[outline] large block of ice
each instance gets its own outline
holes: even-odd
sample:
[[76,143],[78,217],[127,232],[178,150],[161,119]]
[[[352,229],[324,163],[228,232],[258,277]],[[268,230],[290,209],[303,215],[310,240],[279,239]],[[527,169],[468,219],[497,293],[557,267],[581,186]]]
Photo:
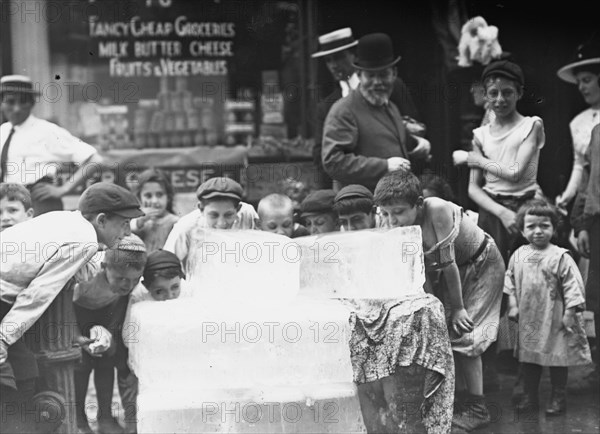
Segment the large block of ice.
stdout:
[[421,230],[418,225],[388,230],[377,229],[353,232],[339,232],[296,239],[302,249],[302,260],[300,266],[300,293],[306,296],[330,298],[399,298],[423,293],[425,278]]
[[138,415],[140,432],[365,432],[353,376],[349,345],[350,333],[349,310],[335,299],[397,298],[423,293],[424,269],[419,226],[395,229],[330,234],[293,240],[261,231],[197,231],[190,239],[186,284],[192,289],[193,297],[161,302],[140,302],[132,306],[131,321],[138,326],[135,338],[130,344],[130,364],[139,379]]
[[287,237],[262,231],[198,230],[191,235],[187,264],[188,274],[186,278],[186,291],[195,296],[224,299],[229,298],[236,299],[259,298],[292,300],[299,290],[299,246]]
[[134,341],[130,343],[130,362],[141,383],[167,387],[213,389],[265,388],[276,386],[341,383],[352,380],[353,376],[348,345],[350,335],[348,310],[334,301],[305,299],[300,297],[292,302],[280,302],[262,299],[240,302],[207,303],[195,298],[172,300],[158,303],[150,301],[133,304],[131,312],[131,321],[138,326]]
[[141,302],[132,306],[131,321],[138,326],[135,340],[130,343],[130,364],[139,379],[138,415],[140,432],[299,432],[357,432],[364,431],[353,375],[348,341],[350,337],[349,311],[336,301],[298,297],[293,302],[271,299],[213,302],[198,298],[179,299],[162,302]]

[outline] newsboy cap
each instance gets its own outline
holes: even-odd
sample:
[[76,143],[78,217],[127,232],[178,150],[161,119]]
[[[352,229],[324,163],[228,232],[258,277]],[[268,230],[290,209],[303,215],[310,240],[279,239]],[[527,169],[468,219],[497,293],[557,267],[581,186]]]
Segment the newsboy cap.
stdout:
[[102,212],[115,214],[127,218],[134,218],[146,215],[141,211],[139,201],[132,192],[122,187],[110,182],[98,182],[87,188],[82,194],[79,200],[78,208],[82,214],[98,213]]
[[494,75],[504,77],[516,81],[519,85],[524,85],[524,75],[522,70],[520,66],[508,60],[496,60],[493,61],[485,67],[482,73],[481,81],[485,83],[486,79]]
[[148,275],[151,273],[167,269],[177,269],[182,277],[183,275],[182,266],[180,261],[178,257],[173,253],[165,250],[160,249],[155,251],[148,256],[144,270],[144,275]]
[[335,193],[332,189],[322,189],[311,192],[300,204],[300,211],[302,216],[331,212],[333,208]]
[[239,183],[232,179],[225,177],[213,177],[201,184],[196,191],[196,195],[198,199],[209,199],[217,197],[221,197],[232,198],[237,200],[241,200],[243,195],[243,188]]

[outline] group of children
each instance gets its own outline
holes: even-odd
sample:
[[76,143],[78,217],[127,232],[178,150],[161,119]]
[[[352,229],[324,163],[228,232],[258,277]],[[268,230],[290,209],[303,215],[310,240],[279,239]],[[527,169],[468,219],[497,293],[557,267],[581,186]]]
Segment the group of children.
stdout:
[[[428,174],[419,179],[409,171],[392,171],[379,180],[374,192],[361,185],[349,185],[336,192],[332,190],[314,190],[296,208],[288,195],[275,193],[262,198],[256,209],[243,200],[243,187],[232,179],[219,177],[209,179],[197,188],[198,208],[181,218],[173,213],[173,191],[165,174],[153,168],[139,175],[135,201],[120,190],[121,202],[103,198],[107,185],[87,188],[80,203],[81,217],[90,224],[88,237],[109,248],[89,251],[80,267],[86,271],[75,287],[73,303],[80,334],[77,338],[83,356],[75,377],[78,424],[82,431],[91,432],[85,413],[85,397],[92,369],[98,402],[98,424],[101,432],[117,432],[121,429],[110,410],[115,370],[126,416],[127,430],[135,433],[137,381],[127,362],[127,320],[132,304],[144,300],[161,301],[178,298],[196,231],[207,229],[256,229],[292,237],[415,225],[421,226],[429,291],[439,297],[445,308],[451,345],[455,355],[457,386],[454,425],[470,432],[491,422],[484,398],[482,356],[495,340],[501,313],[519,324],[515,355],[521,363],[526,392],[516,406],[519,411],[537,411],[539,382],[543,366],[549,366],[553,390],[546,412],[548,416],[563,414],[566,409],[565,391],[568,367],[592,362],[581,313],[585,307],[585,295],[581,273],[567,250],[552,244],[560,216],[555,208],[546,201],[536,181],[538,157],[545,140],[542,119],[522,116],[515,108],[525,83],[521,69],[510,61],[497,61],[486,67],[481,80],[494,117],[490,123],[474,131],[473,151],[455,151],[454,164],[467,164],[472,172],[469,194],[479,207],[479,215],[469,215],[451,200],[451,189],[439,178]],[[1,230],[25,224],[33,215],[28,190],[16,184],[3,184],[0,188]],[[2,361],[6,360],[6,349],[21,338],[2,335]],[[75,276],[75,270],[70,270],[56,287]],[[533,328],[537,339],[528,339]],[[13,230],[8,238],[22,235]]]

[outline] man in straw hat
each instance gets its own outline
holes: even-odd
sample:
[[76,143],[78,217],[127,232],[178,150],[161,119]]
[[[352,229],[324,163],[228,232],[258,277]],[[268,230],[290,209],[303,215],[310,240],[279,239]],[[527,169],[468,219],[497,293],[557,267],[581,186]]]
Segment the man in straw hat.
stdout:
[[431,144],[424,138],[411,134],[404,124],[401,111],[391,98],[397,76],[396,64],[400,60],[400,56],[394,56],[391,38],[382,32],[363,36],[357,43],[357,55],[352,66],[357,70],[360,83],[357,89],[351,91],[348,96],[335,102],[326,117],[323,134],[322,155],[323,167],[334,181],[334,189],[337,190],[345,185],[354,184],[364,185],[372,191],[380,178],[387,172],[402,168],[409,169],[411,164],[410,158],[419,159],[428,159]]
[[[326,117],[332,105],[341,98],[346,96],[359,85],[360,81],[354,65],[355,57],[355,48],[358,42],[354,37],[350,28],[343,28],[318,36],[319,50],[313,54],[311,58],[324,59],[327,68],[338,85],[331,93],[318,102],[317,106],[315,140],[313,151],[314,162],[319,174],[321,188],[331,188],[331,178],[323,169],[321,153],[323,128]],[[393,92],[390,98],[398,107],[401,113],[408,118],[419,120],[420,116],[406,85],[398,76],[394,82]]]
[[[38,118],[32,114],[35,98],[41,94],[36,90],[30,78],[22,75],[8,75],[0,78],[0,91],[1,109],[6,121],[0,127],[0,135],[1,157],[0,161],[1,181],[6,182],[23,184],[31,191],[34,213],[38,215],[51,211],[63,209],[62,197],[72,191],[94,172],[91,168],[98,168],[102,160],[95,148],[72,136],[69,132],[53,123]],[[54,185],[58,163],[76,163],[80,168],[61,187]],[[84,163],[93,163],[85,168]]]

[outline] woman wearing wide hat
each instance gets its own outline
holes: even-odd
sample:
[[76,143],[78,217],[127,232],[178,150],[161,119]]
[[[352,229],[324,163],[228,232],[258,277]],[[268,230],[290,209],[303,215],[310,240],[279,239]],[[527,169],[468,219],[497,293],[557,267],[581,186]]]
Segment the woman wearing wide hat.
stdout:
[[573,169],[567,187],[556,199],[557,206],[564,209],[575,196],[582,182],[584,170],[585,155],[591,139],[591,132],[594,126],[600,123],[600,37],[596,38],[588,43],[579,46],[573,59],[569,63],[558,70],[557,74],[559,78],[569,83],[576,84],[586,103],[589,107],[574,117],[570,124],[574,155]]
[[[578,47],[575,55],[571,62],[558,70],[558,77],[569,83],[576,84],[588,107],[573,118],[570,124],[574,156],[573,166],[569,182],[564,192],[556,198],[556,204],[564,209],[571,200],[577,195],[571,211],[570,221],[576,235],[584,229],[583,209],[584,195],[577,193],[586,189],[588,173],[584,170],[586,165],[588,152],[593,128],[600,124],[600,39],[597,34],[591,41]],[[598,244],[596,240],[600,231],[600,221],[596,218],[589,229],[590,238],[595,236],[595,247],[589,259],[581,264],[583,273],[587,273],[586,296],[586,309],[594,313],[596,337],[596,355],[599,351],[598,345],[600,332],[600,292],[597,281],[600,274],[598,256]],[[597,390],[600,377],[597,356],[595,356],[595,369],[579,381],[573,384],[570,389],[579,391],[588,390]]]

